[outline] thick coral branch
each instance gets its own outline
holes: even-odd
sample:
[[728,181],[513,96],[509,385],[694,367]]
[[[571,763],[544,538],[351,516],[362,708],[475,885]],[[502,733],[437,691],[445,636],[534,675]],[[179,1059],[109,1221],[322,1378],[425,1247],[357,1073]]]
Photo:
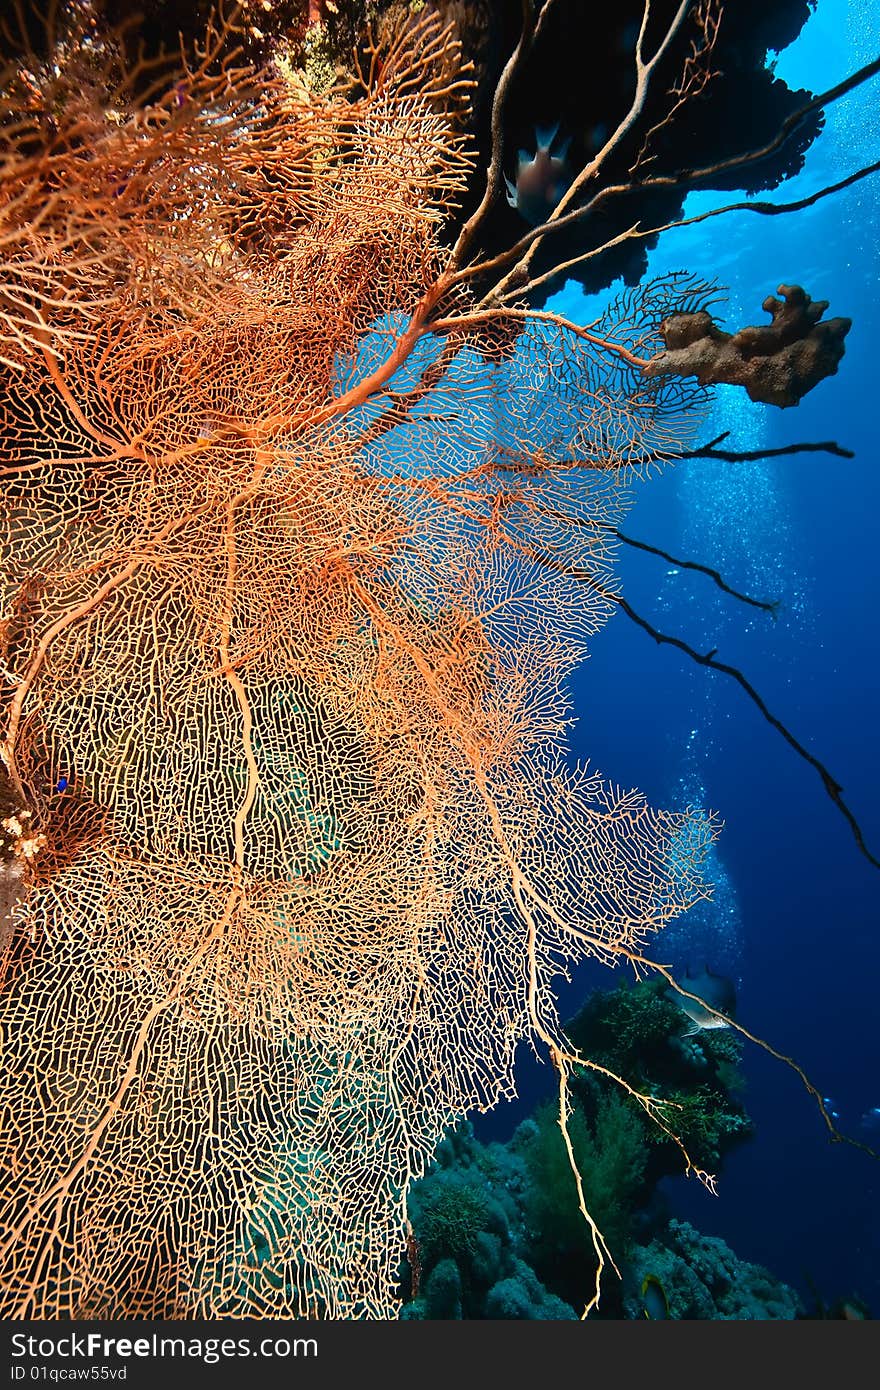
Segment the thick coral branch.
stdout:
[[513,263],[512,268],[485,292],[485,303],[498,303],[541,285],[558,275],[564,265],[567,270],[597,256],[630,237],[651,237],[676,226],[685,225],[734,210],[748,210],[771,215],[803,208],[877,171],[874,163],[796,202],[787,205],[756,202],[730,204],[689,219],[680,219],[662,226],[643,230],[638,221],[626,230],[564,262],[558,261],[546,273],[532,279],[530,268],[538,243],[599,212],[606,202],[622,196],[687,189],[747,168],[772,156],[815,110],[824,108],[880,73],[880,58],[851,73],[846,79],[802,105],[782,122],[775,136],[762,146],[721,161],[668,174],[607,184],[580,206],[569,207],[571,191],[566,198],[566,209],[556,208],[551,219],[523,234],[513,245],[459,270],[459,280],[483,278]]

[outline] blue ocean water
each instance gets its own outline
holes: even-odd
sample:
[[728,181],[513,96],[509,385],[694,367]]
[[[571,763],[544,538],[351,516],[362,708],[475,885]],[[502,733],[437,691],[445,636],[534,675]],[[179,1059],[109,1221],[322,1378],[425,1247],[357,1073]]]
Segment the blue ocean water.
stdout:
[[[741,669],[772,710],[837,779],[871,849],[880,858],[880,653],[878,649],[880,573],[876,343],[880,334],[880,261],[876,244],[880,183],[874,176],[799,212],[776,217],[738,212],[665,234],[650,258],[649,275],[684,268],[721,281],[729,295],[718,311],[728,329],[765,321],[760,302],[781,283],[796,283],[854,321],[840,369],[791,410],[753,404],[734,388],[720,388],[700,437],[705,441],[728,429],[727,449],[750,450],[831,439],[855,452],[852,461],[814,452],[749,463],[689,460],[641,483],[625,532],[683,558],[715,567],[734,588],[781,603],[777,620],[720,592],[709,580],[623,546],[618,570],[626,599],[657,627]],[[654,642],[618,611],[570,686],[577,719],[571,750],[620,785],[638,786],[655,805],[678,809],[697,803],[717,812],[725,824],[708,871],[716,886],[713,901],[676,921],[658,943],[657,958],[678,966],[707,964],[737,981],[739,1022],[796,1061],[838,1112],[841,1131],[880,1149],[880,1125],[871,1129],[870,1111],[880,1105],[880,873],[863,855],[816,773],[787,745],[735,683]],[[747,1045],[745,1105],[756,1123],[756,1135],[727,1158],[715,1198],[691,1178],[668,1183],[673,1211],[800,1289],[807,1304],[858,1294],[880,1318],[880,1163],[830,1137],[815,1104],[791,1069]],[[880,4],[853,0],[822,0],[797,40],[776,58],[776,72],[791,86],[822,92],[880,53]],[[825,129],[809,152],[803,172],[766,197],[784,203],[810,194],[878,158],[880,115],[876,78],[827,108]],[[520,1101],[476,1122],[481,1137],[505,1137],[553,1081],[525,1055],[519,1077]],[[569,284],[551,306],[585,323],[602,305]],[[562,1016],[576,1008],[589,984],[612,982],[587,968],[562,994]],[[735,199],[710,192],[689,197],[686,216]]]

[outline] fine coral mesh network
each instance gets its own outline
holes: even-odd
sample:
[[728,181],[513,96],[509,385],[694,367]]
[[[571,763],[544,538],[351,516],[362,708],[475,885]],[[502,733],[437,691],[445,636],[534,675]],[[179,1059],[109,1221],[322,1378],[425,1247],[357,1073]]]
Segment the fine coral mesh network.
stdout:
[[4,798],[16,908],[3,938],[0,1307],[8,1317],[393,1316],[408,1184],[424,1172],[445,1125],[512,1092],[514,1049],[525,1039],[549,1052],[563,1080],[570,1063],[554,1004],[553,977],[589,955],[613,964],[705,891],[698,864],[711,828],[703,817],[661,813],[565,763],[566,678],[611,610],[612,532],[627,504],[628,465],[682,445],[693,403],[680,384],[648,382],[612,347],[656,351],[660,318],[697,292],[677,280],[627,298],[585,339],[548,320],[479,317],[464,286],[449,287],[441,228],[471,169],[459,118],[470,84],[451,36],[428,16],[364,58],[361,88],[315,97],[279,77],[237,68],[220,30],[176,79],[135,100],[113,47],[72,47],[59,73],[11,64],[3,80],[0,301]]

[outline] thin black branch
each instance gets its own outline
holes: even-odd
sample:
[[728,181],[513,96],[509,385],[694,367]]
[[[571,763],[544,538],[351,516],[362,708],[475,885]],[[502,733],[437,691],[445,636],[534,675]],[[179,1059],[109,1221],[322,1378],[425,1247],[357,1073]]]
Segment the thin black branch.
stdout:
[[[533,290],[601,254],[612,247],[630,239],[650,239],[670,230],[694,225],[729,212],[748,211],[764,215],[778,215],[802,210],[880,170],[880,160],[856,171],[845,178],[790,203],[774,203],[762,201],[742,201],[724,205],[693,216],[676,220],[653,227],[643,228],[636,223],[605,243],[557,264],[538,276],[529,279],[527,288]],[[509,293],[498,298],[506,300],[512,297]]]
[[726,582],[718,571],[696,562],[679,559],[659,548],[628,536],[616,528],[609,528],[612,534],[624,543],[632,547],[657,556],[674,565],[679,569],[692,570],[706,575],[711,578],[716,585],[726,593],[744,603],[770,613],[775,619],[779,608],[779,601],[761,601],[734,589]]
[[[694,225],[723,214],[738,211],[748,211],[764,215],[779,215],[802,210],[815,204],[823,198],[840,191],[873,174],[880,171],[880,160],[859,169],[842,179],[801,198],[787,203],[775,203],[763,201],[741,201],[708,210],[700,214],[670,222],[653,228],[631,230],[625,235],[646,238],[658,235],[668,230]],[[533,284],[540,283],[536,279]]]
[[822,452],[845,458],[851,459],[855,457],[854,452],[832,441],[794,443],[786,446],[748,451],[724,451],[716,449],[716,445],[729,437],[730,431],[724,431],[706,444],[689,451],[681,451],[667,457],[672,462],[696,458],[707,458],[730,462],[740,462],[753,461],[805,452]]
[[[730,430],[721,433],[707,443],[692,450],[684,450],[662,455],[662,461],[672,463],[693,459],[706,458],[729,462],[745,462],[805,452],[821,452],[848,459],[855,458],[854,452],[832,441],[801,442],[779,447],[745,451],[724,451],[714,447],[730,436]],[[578,469],[603,466],[600,460],[581,460],[555,464],[556,471],[562,471],[567,468]],[[659,460],[653,456],[629,461],[627,466],[636,469],[655,466]],[[497,471],[518,472],[523,471],[521,465],[497,461],[492,465]]]
[[716,660],[716,648],[702,654],[684,640],[661,632],[634,610],[627,600],[603,587],[588,570],[561,561],[545,551],[530,551],[532,557],[557,572],[586,585],[620,608],[633,622],[655,640],[658,645],[669,645],[683,652],[699,665],[724,673],[736,681],[757,707],[767,722],[778,731],[793,750],[817,772],[829,797],[846,820],[860,850],[874,867],[880,868],[880,861],[869,850],[858,822],[842,798],[842,787],[823,764],[803,746],[783,723],[770,711],[762,698],[741,671],[733,666]]
[[[777,151],[813,110],[823,108],[851,91],[880,72],[880,55],[873,60],[851,74],[840,83],[813,98],[788,116],[783,122],[775,137],[765,145],[745,154],[696,169],[680,171],[676,178],[689,183],[696,182],[719,173],[741,168],[760,161]],[[668,181],[655,178],[635,186],[642,187]]]

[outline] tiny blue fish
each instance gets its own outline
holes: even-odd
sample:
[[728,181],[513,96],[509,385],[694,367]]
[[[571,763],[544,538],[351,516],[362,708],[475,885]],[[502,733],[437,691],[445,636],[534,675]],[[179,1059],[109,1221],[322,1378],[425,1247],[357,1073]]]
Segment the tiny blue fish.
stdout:
[[58,780],[56,786],[56,792],[63,793],[69,785],[67,777],[61,776]]

